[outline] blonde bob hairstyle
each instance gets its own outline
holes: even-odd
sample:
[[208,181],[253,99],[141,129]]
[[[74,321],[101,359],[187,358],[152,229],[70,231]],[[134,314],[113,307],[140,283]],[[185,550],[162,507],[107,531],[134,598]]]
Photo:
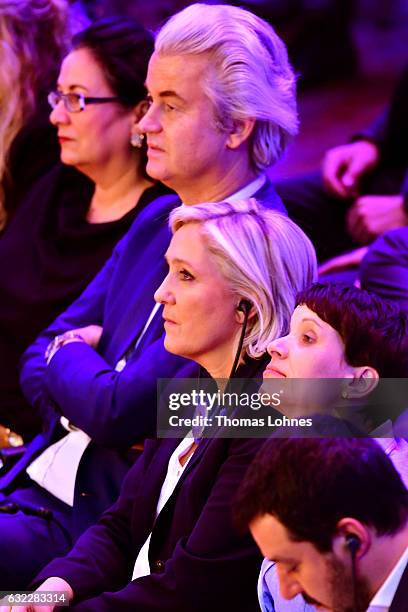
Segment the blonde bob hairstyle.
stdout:
[[259,171],[271,165],[282,156],[289,140],[297,133],[298,125],[296,98],[295,76],[289,61],[285,45],[268,23],[245,9],[226,5],[209,5],[197,3],[189,6],[169,19],[157,34],[154,50],[160,55],[193,55],[208,54],[211,65],[204,87],[205,93],[214,106],[217,126],[225,132],[230,132],[238,120],[255,119],[255,126],[249,140],[249,149],[252,166]]
[[243,347],[252,358],[260,357],[266,350],[269,343],[274,339],[287,333],[291,316],[295,307],[297,293],[303,290],[316,280],[317,268],[315,251],[311,242],[299,227],[286,216],[261,205],[253,198],[231,202],[207,203],[191,206],[181,206],[173,210],[170,215],[169,224],[173,234],[183,226],[190,223],[200,224],[202,235],[210,252],[219,265],[221,271],[237,298],[237,305],[241,299],[250,300],[255,313],[250,317]]
[[5,224],[6,213],[4,209],[4,181],[7,177],[8,157],[11,145],[16,135],[35,111],[40,91],[46,93],[48,89],[54,87],[61,61],[69,46],[70,34],[68,23],[68,5],[66,0],[0,0],[0,229]]

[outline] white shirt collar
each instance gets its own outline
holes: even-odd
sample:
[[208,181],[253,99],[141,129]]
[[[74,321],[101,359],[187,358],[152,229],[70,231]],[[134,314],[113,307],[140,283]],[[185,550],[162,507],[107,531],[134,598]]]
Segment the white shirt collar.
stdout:
[[238,191],[223,199],[222,201],[226,201],[229,202],[244,199],[250,198],[265,184],[266,180],[266,174],[262,174]]
[[398,561],[389,575],[381,587],[374,596],[367,611],[370,612],[372,608],[384,608],[384,611],[387,611],[391,605],[401,579],[401,578],[408,563],[408,547]]
[[[259,175],[252,181],[241,189],[227,197],[219,201],[230,202],[242,199],[250,198],[265,184],[266,180],[266,176],[264,173]],[[186,204],[182,203],[183,207]]]

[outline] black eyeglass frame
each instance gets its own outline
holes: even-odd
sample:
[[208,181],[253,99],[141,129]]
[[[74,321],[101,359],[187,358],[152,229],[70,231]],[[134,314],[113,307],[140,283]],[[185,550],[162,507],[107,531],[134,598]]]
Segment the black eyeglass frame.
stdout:
[[[77,113],[81,112],[85,109],[87,104],[102,104],[110,102],[116,102],[121,100],[117,97],[87,97],[82,94],[78,93],[74,93],[64,94],[60,92],[56,91],[51,91],[48,95],[47,99],[50,106],[54,110],[61,100],[62,101],[66,110],[71,113]],[[72,110],[69,106],[68,100],[69,96],[73,96],[77,98],[79,103],[80,108],[76,110]]]

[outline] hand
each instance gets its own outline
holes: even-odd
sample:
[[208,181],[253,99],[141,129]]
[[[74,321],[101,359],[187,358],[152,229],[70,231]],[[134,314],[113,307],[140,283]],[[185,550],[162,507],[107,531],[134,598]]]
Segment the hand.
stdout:
[[367,244],[380,235],[390,230],[399,228],[408,224],[408,215],[404,209],[403,195],[386,196],[364,196],[357,199],[347,214],[347,227],[350,234],[356,242],[363,244]]
[[[54,592],[65,593],[70,602],[73,598],[73,592],[71,586],[64,579],[57,577],[52,577],[43,582],[35,592],[37,593],[42,592]],[[0,612],[52,612],[58,604],[48,605],[40,605],[31,604],[24,606],[0,606]]]
[[85,327],[72,330],[74,333],[79,334],[88,345],[95,349],[96,349],[99,343],[103,330],[102,326],[96,325],[90,325]]
[[376,166],[379,160],[379,151],[376,145],[368,141],[362,140],[353,143],[340,146],[329,150],[324,157],[322,170],[324,183],[327,190],[334,195],[341,198],[357,197],[358,193],[358,184],[361,177]]
[[359,266],[363,258],[368,251],[368,247],[363,247],[358,249],[333,258],[329,260],[320,266],[318,270],[319,274],[323,274],[341,269],[345,269]]

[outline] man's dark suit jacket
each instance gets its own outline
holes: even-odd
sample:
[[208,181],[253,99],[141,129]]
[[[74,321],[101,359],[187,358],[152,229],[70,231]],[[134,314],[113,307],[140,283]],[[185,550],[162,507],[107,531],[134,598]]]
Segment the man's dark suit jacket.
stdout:
[[[74,425],[87,433],[92,439],[81,460],[76,480],[72,531],[75,538],[98,519],[101,513],[117,499],[122,481],[134,459],[126,450],[132,445],[154,434],[156,422],[156,391],[157,379],[196,376],[196,365],[164,350],[161,312],[157,314],[142,341],[121,372],[114,371],[115,365],[132,346],[145,325],[154,305],[153,294],[168,272],[164,258],[171,236],[168,227],[168,217],[171,210],[181,202],[175,196],[164,196],[151,204],[139,215],[126,236],[116,247],[112,256],[85,291],[36,341],[25,353],[22,361],[21,384],[27,398],[49,425],[44,439],[35,439],[22,461],[0,480],[0,490],[10,490],[33,456],[35,456],[49,443],[61,413]],[[104,328],[97,352],[84,343],[69,343],[59,350],[47,368],[44,356],[46,346],[55,335],[91,324],[98,324]],[[285,208],[268,180],[254,196],[265,206],[285,213]]]
[[[102,516],[98,523],[84,534],[67,557],[54,560],[36,577],[35,586],[52,575],[64,578],[73,588],[75,595],[74,609],[83,612],[134,611],[190,612],[227,611],[246,612],[258,610],[256,587],[261,559],[254,543],[248,536],[239,536],[233,528],[231,512],[232,499],[249,463],[262,444],[262,440],[218,439],[202,440],[186,468],[172,495],[154,523],[157,502],[167,470],[169,458],[180,440],[148,441],[142,455],[127,476],[118,502]],[[135,559],[151,530],[152,536],[149,551],[151,574],[131,582]]]

